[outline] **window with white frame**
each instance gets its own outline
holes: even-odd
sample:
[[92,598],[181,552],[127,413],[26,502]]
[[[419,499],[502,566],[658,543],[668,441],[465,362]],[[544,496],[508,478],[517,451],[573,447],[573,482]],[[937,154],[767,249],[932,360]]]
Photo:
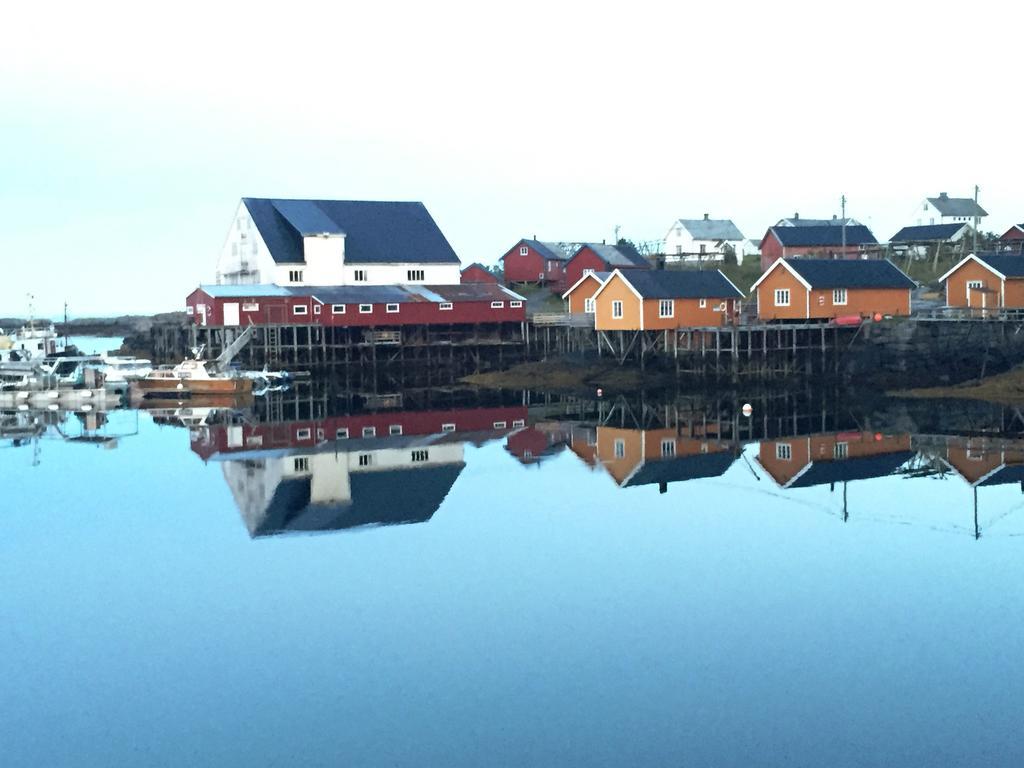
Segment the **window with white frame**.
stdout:
[[659,318],[670,318],[674,317],[674,300],[668,299],[663,299],[659,301]]
[[314,304],[313,309],[314,314],[317,315],[321,314],[321,305],[317,304]]
[[345,304],[332,304],[332,313],[337,315],[338,314],[345,314]]
[[504,308],[504,301],[492,301],[490,305],[491,309],[500,309]]
[[497,430],[501,429],[505,429],[507,425],[507,421],[494,421],[492,427]]
[[787,443],[776,443],[776,459],[787,461],[791,460],[792,456],[791,444]]
[[613,319],[623,319],[623,302],[620,300],[616,300],[612,302],[612,315]]
[[372,466],[373,458],[372,454],[358,454],[358,467],[367,467]]
[[453,308],[453,304],[450,302],[441,302],[439,305],[439,311],[451,311]]
[[836,459],[847,459],[849,454],[848,447],[848,443],[844,442],[838,442],[834,444],[833,457]]
[[426,462],[429,458],[429,454],[428,450],[424,449],[419,449],[411,451],[411,458],[412,462]]
[[525,256],[529,254],[529,248],[525,245],[520,247],[519,253],[520,255]]
[[364,314],[369,314],[373,312],[373,304],[359,304],[359,313]]
[[389,436],[401,436],[403,433],[403,429],[402,425],[398,424],[389,425]]
[[442,432],[447,433],[456,431],[456,425],[453,423],[444,423],[441,428]]
[[833,305],[847,305],[847,289],[843,288],[838,288],[833,290],[832,298],[833,302]]
[[312,434],[311,429],[307,428],[296,430],[295,437],[296,440],[309,440]]
[[376,431],[374,426],[369,426],[367,427],[363,427],[362,432],[362,438],[372,438],[376,436]]
[[308,307],[304,305],[294,305],[292,309],[294,315],[308,315]]
[[971,298],[971,290],[977,290],[984,288],[984,282],[976,280],[971,280],[966,283],[966,297],[969,302]]
[[703,309],[707,307],[707,299],[705,298],[701,298],[703,299],[699,299],[699,308]]
[[512,428],[520,428],[525,426],[525,420],[521,419],[515,419],[512,423]]
[[303,270],[289,270],[289,282],[298,283],[303,281]]
[[615,458],[625,458],[625,439],[618,438],[614,440],[613,446],[613,450]]
[[422,281],[425,279],[424,274],[424,270],[420,269],[413,269],[407,271],[407,279],[409,282]]
[[242,302],[242,311],[249,312],[255,312],[259,311],[259,304],[256,302]]
[[523,302],[518,300],[513,300],[508,304],[512,308],[520,308],[523,306]]
[[359,282],[363,282],[367,281],[367,270],[354,270],[354,281]]
[[675,439],[669,438],[662,438],[660,446],[662,457],[674,457],[676,454],[676,443]]
[[390,303],[386,305],[386,313],[399,313],[399,303]]
[[593,314],[595,311],[595,300],[592,298],[585,298],[584,301],[584,312],[588,314]]
[[583,271],[583,276],[593,275],[595,274],[595,270],[591,268],[585,268]]
[[774,292],[774,300],[775,306],[790,306],[790,289],[776,289]]
[[192,306],[187,306],[186,310],[186,314],[192,316],[190,315],[194,315],[194,307]]
[[348,428],[338,428],[336,429],[335,440],[349,439],[349,432]]
[[309,457],[296,457],[293,461],[293,470],[296,472],[309,472]]

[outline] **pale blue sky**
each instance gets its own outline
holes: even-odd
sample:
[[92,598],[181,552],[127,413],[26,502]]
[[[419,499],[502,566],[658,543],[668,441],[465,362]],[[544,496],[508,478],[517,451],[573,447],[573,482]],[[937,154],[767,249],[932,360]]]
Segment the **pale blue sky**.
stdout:
[[209,278],[239,196],[423,200],[464,261],[492,263],[521,236],[574,240],[612,238],[615,224],[631,239],[660,239],[676,217],[730,217],[754,239],[782,215],[830,216],[845,192],[850,214],[871,225],[881,240],[908,222],[921,198],[943,191],[967,197],[977,182],[992,231],[1024,220],[1019,184],[1019,107],[1012,106],[1020,64],[1001,30],[1019,27],[1023,11],[983,0],[971,6],[866,2],[843,10],[819,3],[721,4],[702,9],[638,2],[609,9],[587,4],[519,3],[500,11],[476,4],[436,3],[353,8],[293,3],[265,13],[254,4],[175,4],[172,17],[136,3],[8,8],[0,37],[0,249],[5,269],[0,284],[0,316],[24,313],[29,290],[41,311],[57,313],[66,299],[75,314],[179,309],[188,290]]

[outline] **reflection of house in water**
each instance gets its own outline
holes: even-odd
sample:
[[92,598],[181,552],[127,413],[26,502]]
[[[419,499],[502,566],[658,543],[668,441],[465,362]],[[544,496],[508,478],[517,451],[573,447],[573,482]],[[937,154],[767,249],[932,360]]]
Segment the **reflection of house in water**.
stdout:
[[601,426],[596,429],[595,455],[620,487],[631,487],[643,485],[658,485],[660,492],[666,492],[668,483],[703,478],[716,477],[724,473],[736,458],[729,444],[712,437],[697,437],[681,436],[676,429],[629,429]]
[[842,432],[829,434],[803,436],[760,442],[757,461],[781,488],[798,488],[849,482],[891,475],[914,457],[910,434],[888,435],[865,432]]
[[537,465],[561,452],[570,442],[570,427],[559,422],[542,422],[517,431],[509,436],[506,441],[506,450],[516,458],[522,465]]
[[222,460],[224,475],[251,536],[264,536],[282,533],[338,530],[374,525],[388,525],[428,521],[436,512],[464,467],[464,444],[500,438],[525,422],[525,406],[437,411],[367,414],[264,424],[220,424],[191,431],[192,450],[205,459]]
[[972,487],[983,487],[1019,483],[1024,492],[1024,445],[1002,441],[994,441],[981,437],[947,437],[946,454],[943,462]]

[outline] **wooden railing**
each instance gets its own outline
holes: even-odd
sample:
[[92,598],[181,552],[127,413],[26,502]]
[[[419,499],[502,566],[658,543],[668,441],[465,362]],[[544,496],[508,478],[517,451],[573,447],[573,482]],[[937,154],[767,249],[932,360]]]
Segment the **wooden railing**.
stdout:
[[579,327],[594,327],[594,316],[590,314],[546,313],[536,313],[529,317],[534,326],[556,326]]

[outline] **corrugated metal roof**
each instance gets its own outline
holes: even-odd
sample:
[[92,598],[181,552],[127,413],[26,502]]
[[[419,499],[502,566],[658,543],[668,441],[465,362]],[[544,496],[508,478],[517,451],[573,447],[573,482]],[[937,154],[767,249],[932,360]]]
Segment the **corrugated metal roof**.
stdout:
[[[784,247],[841,246],[843,242],[843,228],[831,225],[819,226],[778,226],[770,229]],[[868,228],[862,225],[845,227],[845,241],[848,246],[858,245],[877,244],[877,240]]]
[[718,241],[722,240],[741,241],[745,238],[732,220],[698,219],[679,219],[677,223],[687,230],[693,239]]
[[650,266],[649,262],[632,247],[624,244],[614,245],[591,243],[585,243],[580,247],[588,247],[593,251],[612,268],[619,267]]
[[293,296],[312,296],[326,304],[347,304],[364,303],[368,304],[391,303],[407,303],[427,300],[401,286],[377,286],[296,287],[288,289]]
[[826,289],[837,288],[915,288],[916,283],[891,262],[883,259],[863,260],[796,259],[785,259],[786,263],[814,288]]
[[987,216],[987,212],[977,203],[972,198],[951,198],[947,196],[941,195],[939,197],[931,198],[927,198],[928,202],[937,209],[942,216],[949,216],[972,217],[977,216],[982,217]]
[[915,242],[948,240],[965,228],[969,226],[965,223],[954,223],[950,224],[927,225],[904,227],[891,238],[890,242]]
[[223,285],[200,285],[199,288],[214,298],[234,298],[288,296],[292,295],[289,289],[277,285],[267,284],[243,285],[225,284]]
[[429,290],[444,298],[440,300],[451,302],[464,301],[505,301],[510,299],[523,300],[523,297],[495,283],[465,283],[461,284],[429,286]]
[[[300,263],[304,261],[302,238],[304,231],[315,233],[326,231],[345,234],[345,261],[352,264],[393,263],[459,263],[459,259],[423,204],[419,202],[288,200],[256,198],[242,198],[273,259],[278,263]],[[330,225],[334,230],[323,230]]]
[[624,278],[646,299],[697,298],[742,298],[743,294],[717,270],[700,271],[696,270],[669,271],[659,270],[632,270],[622,274]]

